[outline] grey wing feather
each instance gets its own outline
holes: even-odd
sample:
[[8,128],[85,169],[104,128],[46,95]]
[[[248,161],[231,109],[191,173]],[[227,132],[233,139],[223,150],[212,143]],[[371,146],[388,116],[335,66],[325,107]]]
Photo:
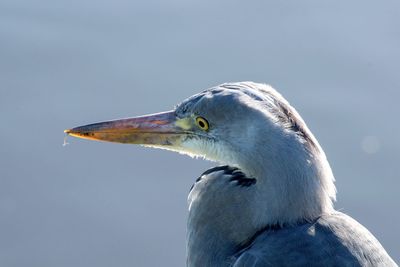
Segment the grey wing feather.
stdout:
[[305,224],[299,226],[277,230],[272,230],[264,232],[258,236],[250,246],[239,254],[235,260],[233,267],[290,266],[395,266],[398,265],[393,261],[379,242],[368,230],[350,217],[342,213],[337,212],[333,214],[321,216],[316,222]]

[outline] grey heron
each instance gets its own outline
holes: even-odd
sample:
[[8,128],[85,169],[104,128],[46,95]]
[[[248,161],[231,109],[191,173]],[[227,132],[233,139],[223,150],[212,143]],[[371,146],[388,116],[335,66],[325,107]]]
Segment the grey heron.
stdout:
[[193,185],[188,196],[189,213],[187,227],[187,266],[382,266],[397,266],[379,242],[367,229],[347,215],[335,210],[333,206],[336,196],[333,174],[323,150],[298,113],[279,93],[268,85],[249,82],[227,83],[208,89],[185,100],[171,111],[144,116],[103,122],[78,127],[64,131],[70,135],[86,139],[143,145],[175,151],[193,156],[197,156],[224,164],[204,172]]

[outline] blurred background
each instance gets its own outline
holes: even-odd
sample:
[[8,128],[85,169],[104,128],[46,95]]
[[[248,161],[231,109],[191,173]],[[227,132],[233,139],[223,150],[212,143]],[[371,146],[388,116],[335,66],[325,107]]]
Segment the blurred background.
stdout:
[[400,95],[400,1],[227,1],[156,1],[110,1],[44,0],[36,1],[0,0],[0,266],[83,266],[185,266],[186,199],[189,189],[197,176],[214,164],[165,151],[148,149],[135,146],[93,142],[69,138],[70,145],[63,147],[64,129],[93,122],[168,110],[185,98],[204,89],[223,82],[249,80],[272,84],[296,107],[324,148],[335,174],[338,193],[337,209],[349,214],[366,226],[381,242],[395,261],[400,262],[399,166],[400,132],[398,99]]

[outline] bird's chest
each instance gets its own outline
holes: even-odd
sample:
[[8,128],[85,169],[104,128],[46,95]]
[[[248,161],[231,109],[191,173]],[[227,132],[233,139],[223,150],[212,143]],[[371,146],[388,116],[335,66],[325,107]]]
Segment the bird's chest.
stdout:
[[248,208],[248,194],[240,193],[239,189],[223,180],[211,179],[205,179],[197,182],[192,189],[188,197],[189,211],[187,230],[187,238],[188,266],[213,266],[212,264],[217,258],[219,263],[228,261],[235,253],[240,248],[240,244],[250,236],[252,231],[251,214]]
[[248,214],[244,211],[248,210],[244,207],[248,204],[247,198],[248,198],[247,194],[231,182],[224,176],[212,177],[214,176],[206,176],[195,183],[188,197],[189,213],[188,222],[188,226],[193,227],[196,229],[201,229],[204,227],[215,228],[221,231],[228,231],[236,225],[232,220],[236,219],[239,217],[248,217]]
[[[192,190],[189,199],[189,212],[187,228],[187,266],[225,266],[220,263],[225,262],[234,254],[236,244],[231,237],[229,221],[228,216],[224,216],[225,212],[222,204],[221,195],[218,198],[218,191],[214,191],[208,190],[201,186],[195,186]],[[230,205],[227,201],[226,205]]]

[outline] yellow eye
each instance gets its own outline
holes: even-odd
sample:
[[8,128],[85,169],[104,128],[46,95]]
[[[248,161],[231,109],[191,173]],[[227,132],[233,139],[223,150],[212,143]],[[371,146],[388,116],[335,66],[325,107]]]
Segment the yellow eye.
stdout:
[[209,128],[209,124],[207,120],[205,118],[201,117],[197,117],[196,120],[196,124],[197,122],[198,127],[205,131],[207,131]]

